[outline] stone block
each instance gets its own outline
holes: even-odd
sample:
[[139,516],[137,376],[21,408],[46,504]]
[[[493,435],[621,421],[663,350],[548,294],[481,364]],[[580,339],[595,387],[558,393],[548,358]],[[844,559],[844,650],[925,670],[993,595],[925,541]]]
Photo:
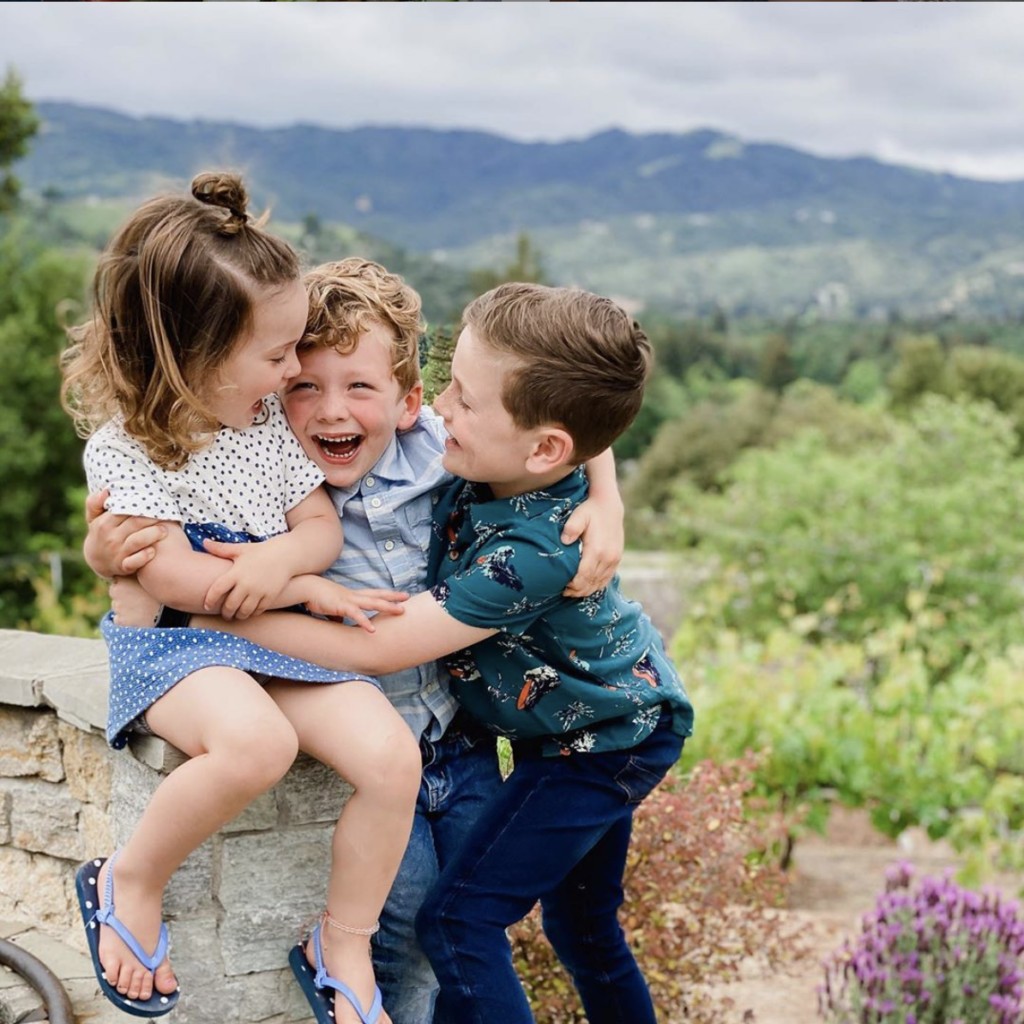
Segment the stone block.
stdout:
[[56,719],[53,713],[30,709],[0,707],[0,776],[9,777],[35,776],[51,782],[59,781],[64,777]]
[[251,803],[234,819],[226,824],[221,831],[225,834],[266,830],[275,828],[280,818],[275,790],[261,795]]
[[165,892],[164,910],[168,916],[205,916],[213,912],[213,884],[214,866],[216,862],[215,849],[220,842],[215,838],[204,843],[190,854],[172,877]]
[[124,751],[118,751],[113,758],[109,806],[116,845],[123,845],[131,834],[143,812],[150,802],[153,793],[164,777],[158,772],[140,763]]
[[33,779],[0,779],[0,792],[8,792],[10,800],[10,843],[17,848],[80,862],[87,854],[83,848],[78,826],[81,804],[71,796],[66,786]]
[[293,826],[317,823],[336,823],[345,802],[353,791],[351,786],[345,782],[329,767],[306,755],[300,755],[290,770],[275,788],[283,823]]
[[262,972],[234,980],[240,986],[238,1006],[240,1020],[257,1024],[284,1024],[289,1020],[310,1018],[310,1007],[288,967],[282,969]]
[[87,727],[102,729],[105,724],[109,666],[104,641],[56,636],[16,630],[0,630],[0,703],[23,706],[52,706],[63,717],[75,720]]
[[5,846],[9,844],[11,836],[10,823],[10,810],[11,798],[8,792],[0,790],[0,846]]
[[101,736],[80,729],[66,722],[57,722],[57,732],[62,747],[63,767],[70,793],[78,800],[106,807],[110,798],[112,774],[112,763],[118,752],[112,750]]
[[302,925],[320,911],[324,904],[330,859],[332,827],[308,827],[269,834],[224,837],[222,853],[222,867],[218,896],[224,912],[221,924],[221,945],[226,973],[231,975],[278,968],[284,960]]
[[113,824],[107,809],[93,804],[82,804],[79,818],[79,831],[82,847],[85,852],[83,859],[95,856],[106,856],[116,848],[113,832]]
[[137,760],[150,767],[166,775],[188,759],[188,755],[162,739],[155,736],[132,734],[128,741],[128,748]]
[[8,847],[0,847],[0,913],[7,917],[27,919],[57,934],[71,927],[72,922],[81,920],[74,890],[74,865],[56,858]]

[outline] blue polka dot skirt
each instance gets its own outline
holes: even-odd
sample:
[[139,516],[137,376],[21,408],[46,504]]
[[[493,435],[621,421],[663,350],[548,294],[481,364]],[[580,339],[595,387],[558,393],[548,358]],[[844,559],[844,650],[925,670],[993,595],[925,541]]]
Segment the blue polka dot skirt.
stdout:
[[125,745],[133,723],[157,700],[183,678],[201,669],[213,666],[233,667],[252,674],[311,683],[335,683],[369,678],[355,673],[332,671],[306,661],[274,652],[245,639],[221,632],[188,628],[141,628],[116,625],[109,611],[99,625],[107,643],[110,663],[110,681],[107,740],[117,750]]

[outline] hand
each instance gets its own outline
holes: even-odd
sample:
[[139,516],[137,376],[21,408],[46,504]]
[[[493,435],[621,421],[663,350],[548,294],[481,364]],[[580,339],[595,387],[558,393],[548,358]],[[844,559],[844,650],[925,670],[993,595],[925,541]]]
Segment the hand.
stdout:
[[150,596],[132,575],[127,577],[115,577],[109,588],[112,609],[115,623],[120,626],[152,627],[158,618],[162,607],[158,601]]
[[204,598],[204,609],[208,612],[219,614],[222,618],[243,620],[277,606],[275,602],[292,578],[292,573],[273,545],[264,542],[244,543],[223,542],[206,539],[203,546],[206,552],[233,563],[209,588]]
[[620,504],[618,514],[608,511],[606,506],[587,500],[579,505],[566,522],[560,538],[563,544],[571,544],[582,538],[582,552],[581,561],[576,575],[563,591],[563,595],[569,597],[586,597],[606,587],[611,581],[621,561],[624,551],[624,533]]
[[376,589],[353,590],[321,577],[307,576],[299,578],[305,594],[304,601],[306,607],[310,612],[338,621],[347,618],[368,632],[375,633],[375,627],[364,611],[375,611],[379,613],[396,615],[405,612],[404,604],[409,595],[405,592]]
[[166,527],[158,520],[137,516],[125,516],[107,512],[103,509],[110,491],[104,490],[86,497],[85,514],[88,530],[83,546],[83,552],[86,562],[97,575],[106,579],[134,574],[152,560],[156,552],[155,545],[167,535]]

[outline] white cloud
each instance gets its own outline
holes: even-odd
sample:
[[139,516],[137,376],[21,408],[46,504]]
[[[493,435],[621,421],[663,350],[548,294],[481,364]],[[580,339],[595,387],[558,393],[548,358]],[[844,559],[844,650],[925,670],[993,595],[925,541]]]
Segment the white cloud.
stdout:
[[214,3],[80,4],[5,4],[0,7],[0,65],[17,67],[30,98],[71,100],[133,113],[270,125],[304,122],[334,127],[386,124],[487,130],[530,141],[578,138],[614,126],[637,132],[720,128],[750,140],[779,142],[830,156],[862,155],[976,176],[1024,178],[1024,150],[1019,141],[1020,96],[1024,94],[1024,8],[1009,3],[711,3],[303,4]]

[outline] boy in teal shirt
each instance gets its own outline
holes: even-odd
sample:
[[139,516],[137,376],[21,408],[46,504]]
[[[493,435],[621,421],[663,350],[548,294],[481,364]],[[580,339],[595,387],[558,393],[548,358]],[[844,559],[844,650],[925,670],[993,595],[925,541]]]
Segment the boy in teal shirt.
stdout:
[[[511,740],[516,766],[430,892],[418,917],[418,931],[441,986],[434,1019],[440,1024],[527,1022],[533,1019],[514,970],[505,930],[541,901],[546,934],[573,978],[591,1024],[653,1024],[655,1017],[647,988],[616,920],[634,809],[677,761],[694,719],[691,704],[657,633],[639,605],[621,597],[616,580],[602,592],[581,600],[562,594],[578,565],[579,548],[560,542],[563,521],[587,494],[581,463],[606,448],[630,424],[640,406],[652,356],[645,334],[616,304],[585,291],[518,284],[500,286],[469,304],[452,365],[452,384],[433,404],[448,431],[443,465],[462,480],[438,507],[432,565],[437,581],[431,590],[411,597],[402,615],[377,624],[376,634],[276,611],[239,624],[196,618],[192,625],[229,629],[277,650],[348,670],[381,674],[446,655],[459,701],[485,726]],[[336,613],[331,582],[322,581],[313,609],[327,616]]]

